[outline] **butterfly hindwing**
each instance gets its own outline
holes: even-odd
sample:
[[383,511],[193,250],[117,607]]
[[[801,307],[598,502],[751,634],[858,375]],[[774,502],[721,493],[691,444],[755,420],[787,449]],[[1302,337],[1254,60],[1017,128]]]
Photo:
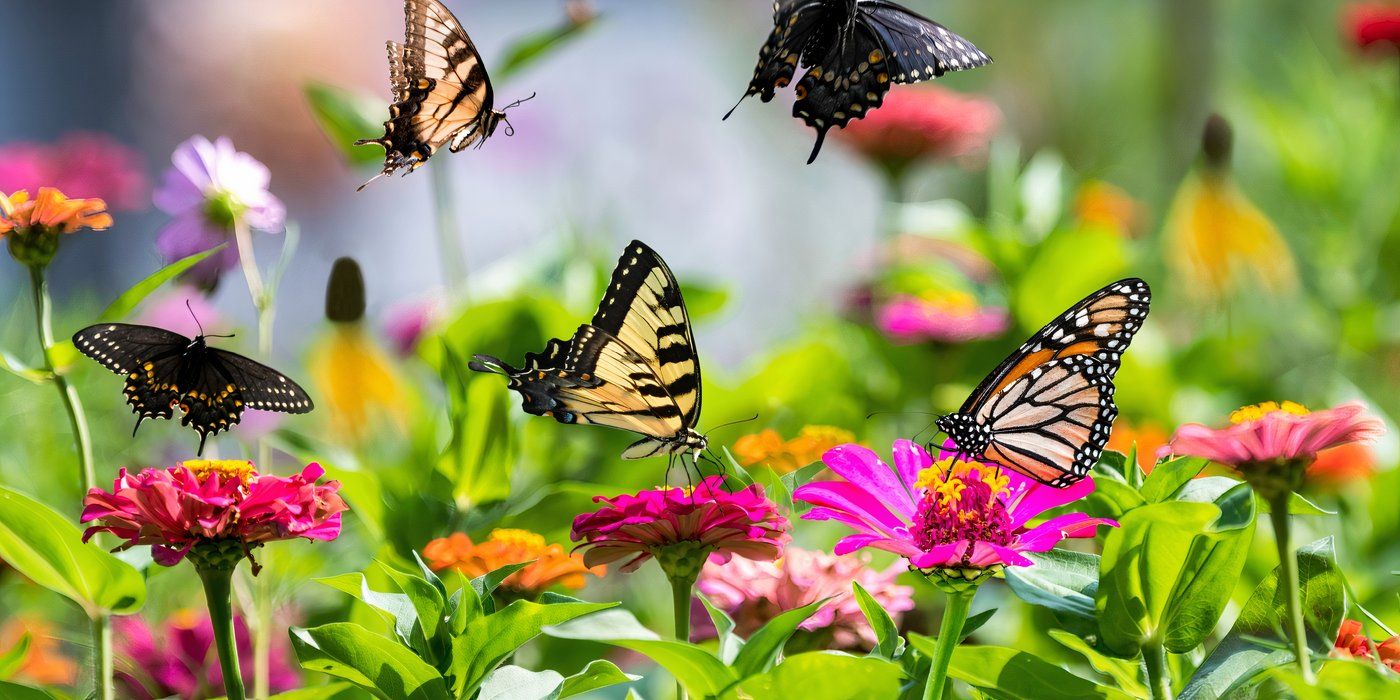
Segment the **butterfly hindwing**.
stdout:
[[869,0],[865,3],[870,27],[878,36],[890,59],[892,81],[896,83],[912,83],[935,78],[949,72],[979,67],[991,63],[991,59],[969,41],[936,22],[887,0]]

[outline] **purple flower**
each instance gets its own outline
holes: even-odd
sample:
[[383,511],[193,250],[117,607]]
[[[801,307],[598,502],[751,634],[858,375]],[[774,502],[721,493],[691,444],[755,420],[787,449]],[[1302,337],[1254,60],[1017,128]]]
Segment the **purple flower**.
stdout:
[[446,311],[446,302],[438,293],[417,298],[401,301],[391,306],[385,314],[384,331],[396,352],[401,356],[408,356],[414,352],[421,338],[442,320]]
[[282,230],[285,220],[285,208],[281,201],[267,190],[271,175],[267,167],[247,153],[237,151],[226,136],[211,142],[203,136],[194,136],[178,146],[172,156],[172,165],[153,195],[155,205],[174,218],[157,237],[157,247],[168,263],[230,241],[229,247],[189,271],[188,276],[202,287],[213,287],[221,273],[237,265],[238,253],[231,241],[235,224],[272,233]]
[[[162,623],[157,631],[140,616],[115,618],[117,662],[117,680],[122,690],[121,696],[141,700],[175,697],[185,700],[200,700],[222,695],[223,676],[214,646],[213,628],[208,614],[185,610],[176,613]],[[292,690],[300,685],[300,676],[289,661],[289,645],[285,633],[272,635],[272,652],[270,656],[269,686],[273,692]],[[234,617],[234,635],[240,656],[250,657],[253,651],[247,626],[241,617]],[[252,664],[245,664],[241,670],[245,683],[253,684]]]

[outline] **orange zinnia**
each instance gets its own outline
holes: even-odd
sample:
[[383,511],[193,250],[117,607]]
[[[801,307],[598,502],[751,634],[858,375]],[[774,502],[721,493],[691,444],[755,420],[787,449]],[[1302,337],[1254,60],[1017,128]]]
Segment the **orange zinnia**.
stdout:
[[1158,452],[1168,444],[1168,436],[1162,428],[1151,423],[1133,424],[1120,419],[1113,428],[1105,448],[1126,455],[1136,446],[1137,464],[1143,474],[1150,474],[1156,463]]
[[70,199],[57,189],[48,187],[41,187],[37,198],[30,200],[27,190],[20,190],[7,197],[0,193],[0,236],[18,231],[54,233],[72,233],[84,228],[102,230],[112,226],[112,217],[106,213],[107,205],[102,199]]
[[466,534],[458,533],[431,541],[423,550],[424,559],[435,572],[451,568],[470,578],[479,577],[504,566],[526,562],[533,562],[505,579],[501,586],[517,596],[532,599],[556,583],[574,591],[584,587],[587,573],[602,577],[606,570],[605,566],[586,567],[582,555],[567,553],[559,543],[547,544],[541,535],[521,529],[495,529],[486,541],[474,544]]
[[818,425],[810,425],[802,428],[794,439],[784,441],[777,431],[770,429],[742,437],[733,444],[733,453],[741,466],[765,465],[780,473],[788,473],[819,461],[826,451],[838,445],[855,442],[855,436],[850,432],[837,427]]

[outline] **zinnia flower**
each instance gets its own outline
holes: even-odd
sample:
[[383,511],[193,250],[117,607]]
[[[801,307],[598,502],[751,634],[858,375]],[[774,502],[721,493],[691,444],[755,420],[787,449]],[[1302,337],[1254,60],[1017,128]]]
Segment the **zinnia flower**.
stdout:
[[1338,636],[1331,654],[1333,658],[1375,660],[1378,654],[1381,664],[1393,671],[1400,674],[1400,635],[1394,636],[1376,645],[1365,633],[1363,625],[1359,620],[1346,619],[1340,626]]
[[1373,50],[1380,49],[1393,54],[1400,50],[1400,5],[1389,3],[1368,2],[1370,3],[1353,3],[1344,8],[1343,21],[1344,29],[1356,47],[1363,50]]
[[147,185],[142,169],[140,156],[132,149],[104,134],[92,133],[72,133],[52,145],[20,142],[0,146],[0,193],[23,189],[34,191],[45,186],[50,186],[76,197],[100,198],[117,210],[134,210],[142,206]]
[[[155,629],[140,616],[126,616],[113,619],[117,665],[116,677],[125,696],[134,700],[152,700],[175,697],[184,700],[202,700],[222,695],[223,675],[214,647],[214,629],[209,615],[191,610],[179,610]],[[269,687],[272,692],[288,691],[301,686],[300,675],[289,661],[290,646],[285,632],[270,635],[272,648],[269,657]],[[232,622],[239,656],[252,657],[253,649],[248,628],[242,616],[235,616]],[[242,671],[243,680],[251,686],[254,675],[251,668]]]
[[831,426],[809,425],[803,427],[793,439],[784,441],[777,431],[770,428],[757,433],[743,436],[733,444],[733,454],[741,466],[765,465],[782,475],[819,461],[825,451],[839,444],[854,442],[855,436],[849,431]]
[[1315,461],[1305,469],[1305,483],[1324,491],[1333,492],[1342,490],[1350,484],[1367,481],[1376,471],[1376,457],[1368,446],[1358,443],[1349,443],[1320,451]]
[[983,150],[1001,123],[1001,112],[990,100],[962,94],[933,85],[906,86],[889,92],[880,108],[851,123],[838,132],[839,138],[867,158],[880,165],[894,178],[898,178],[915,162],[925,159],[956,158],[968,156]]
[[[194,136],[178,146],[172,156],[172,165],[153,195],[155,205],[174,219],[158,234],[157,247],[168,263],[232,240],[235,225],[242,225],[269,233],[281,231],[285,222],[285,209],[281,201],[269,192],[270,173],[267,167],[247,153],[237,151],[229,139],[223,136],[213,142],[202,136]],[[189,278],[204,288],[212,288],[221,273],[238,263],[237,246],[230,245],[188,271]]]
[[[729,614],[736,624],[735,632],[745,639],[778,614],[827,598],[827,603],[800,625],[800,629],[819,634],[830,643],[821,645],[844,650],[871,649],[878,641],[853,594],[852,581],[857,582],[898,622],[904,612],[913,608],[913,588],[894,583],[905,567],[896,562],[882,571],[870,568],[868,557],[840,556],[788,546],[780,559],[770,562],[758,562],[736,558],[726,563],[706,562],[696,587],[713,605]],[[713,636],[712,626],[704,633],[708,616],[702,612],[694,618],[701,623],[697,637]]]
[[1186,424],[1177,429],[1168,448],[1173,454],[1195,456],[1234,467],[1267,498],[1299,487],[1306,468],[1322,450],[1350,443],[1364,442],[1380,436],[1384,429],[1383,424],[1358,403],[1347,403],[1331,409],[1313,412],[1294,402],[1286,401],[1281,403],[1270,402],[1244,407],[1230,414],[1231,426],[1216,430],[1199,424]]
[[544,537],[530,531],[515,529],[495,529],[485,542],[475,543],[463,532],[430,541],[423,551],[424,559],[434,571],[449,569],[460,572],[468,578],[480,577],[507,565],[530,562],[527,566],[506,578],[500,585],[514,598],[535,599],[548,588],[557,584],[573,590],[584,588],[587,574],[602,576],[607,571],[604,566],[587,567],[581,554],[565,552],[561,544],[554,543],[546,544]]
[[386,355],[366,331],[363,321],[365,306],[364,282],[358,263],[346,256],[335,261],[327,286],[326,299],[326,315],[331,324],[331,330],[315,344],[311,351],[310,369],[325,411],[329,414],[332,430],[351,442],[358,442],[372,435],[371,426],[378,426],[382,420],[400,429],[405,425],[407,408],[403,383]]
[[1150,474],[1156,463],[1157,456],[1167,444],[1168,437],[1165,431],[1157,425],[1150,423],[1133,424],[1120,417],[1114,425],[1105,449],[1127,455],[1136,447],[1137,465],[1143,474]]
[[692,581],[707,557],[723,562],[734,556],[761,561],[776,559],[789,539],[789,524],[772,501],[766,498],[761,487],[755,484],[732,493],[726,490],[721,476],[708,476],[692,489],[678,487],[644,490],[636,494],[594,498],[594,502],[606,504],[595,512],[581,514],[574,519],[571,539],[583,542],[585,566],[595,566],[624,560],[620,571],[631,572],[654,556],[672,578],[688,575]]
[[1093,492],[1094,484],[1089,477],[1065,489],[1050,488],[992,464],[945,458],[935,463],[924,447],[903,438],[894,442],[894,470],[870,449],[857,445],[843,445],[826,452],[822,461],[844,481],[812,482],[797,488],[793,498],[812,504],[812,509],[801,517],[810,520],[835,520],[858,531],[841,539],[833,551],[840,556],[869,546],[903,555],[912,567],[947,580],[979,581],[1006,566],[1025,566],[1033,564],[1023,553],[1047,551],[1065,537],[1092,537],[1098,525],[1116,526],[1116,522],[1079,513],[1062,514],[1033,527],[1028,523],[1046,510],[1078,500]]
[[124,541],[117,549],[150,544],[155,562],[173,567],[193,551],[206,550],[199,555],[232,558],[247,556],[251,561],[251,550],[266,542],[300,537],[328,542],[339,536],[345,503],[338,494],[339,482],[315,483],[325,472],[317,463],[308,464],[300,473],[286,477],[258,473],[251,462],[228,460],[188,460],[173,468],[147,469],[133,475],[121,468],[111,493],[94,487],[85,498],[82,522],[93,523],[84,533],[85,542],[98,532],[109,532]]
[[34,268],[43,268],[52,260],[60,243],[59,234],[73,233],[83,229],[103,230],[113,225],[112,217],[106,213],[106,203],[99,199],[70,199],[57,189],[50,187],[41,187],[36,198],[31,200],[27,190],[20,190],[7,197],[0,191],[0,238],[7,239],[10,252],[17,261]]
[[1004,308],[980,306],[972,296],[966,293],[947,292],[919,297],[899,294],[876,310],[876,326],[891,340],[898,343],[915,343],[932,341],[946,343],[962,343],[998,335],[1009,326],[1009,316]]
[[25,615],[10,618],[0,630],[0,656],[11,650],[27,634],[29,638],[28,648],[22,661],[12,672],[16,679],[39,685],[54,685],[71,686],[76,682],[78,674],[78,663],[61,652],[59,638],[55,636],[51,624],[42,619]]

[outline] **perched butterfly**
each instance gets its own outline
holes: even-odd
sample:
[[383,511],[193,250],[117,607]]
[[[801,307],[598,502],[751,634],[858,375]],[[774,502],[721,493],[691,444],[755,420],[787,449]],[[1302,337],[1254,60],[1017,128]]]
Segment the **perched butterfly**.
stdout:
[[694,429],[701,410],[700,369],[689,320],[678,283],[663,260],[649,247],[634,239],[624,251],[608,285],[605,296],[590,324],[581,325],[570,341],[551,339],[541,353],[528,353],[520,370],[494,357],[478,354],[468,366],[476,371],[501,373],[508,377],[508,387],[520,393],[526,413],[549,416],[562,423],[596,424],[631,431],[645,436],[624,450],[624,459],[690,452],[694,458],[707,447],[707,439]]
[[1144,280],[1133,278],[1117,281],[1089,295],[1039,331],[1002,362],[977,387],[958,412],[940,418],[935,425],[949,436],[959,454],[995,462],[1043,483],[1062,489],[1082,479],[1099,459],[1117,415],[1113,379],[1120,366],[1120,358],[1149,312],[1150,289]]
[[774,4],[774,29],[760,50],[756,69],[743,99],[757,94],[766,103],[774,97],[776,90],[789,84],[799,69],[806,69],[797,86],[793,114],[818,132],[808,163],[815,161],[829,128],[841,127],[879,107],[892,83],[913,83],[988,64],[992,59],[965,39],[941,25],[888,0],[778,0]]
[[310,412],[314,405],[305,391],[296,383],[275,370],[240,355],[208,346],[203,333],[192,339],[164,329],[141,325],[109,323],[90,326],[72,336],[78,350],[126,379],[124,394],[138,417],[133,436],[145,418],[171,419],[177,406],[184,414],[180,424],[193,427],[200,435],[199,455],[208,436],[236,426],[246,408],[297,414]]
[[478,50],[455,17],[439,0],[405,0],[405,43],[387,42],[391,86],[395,102],[389,107],[390,119],[384,123],[385,133],[381,138],[356,140],[355,145],[380,145],[386,150],[383,171],[369,182],[405,167],[411,172],[423,164],[444,144],[454,153],[474,144],[480,146],[504,120],[508,136],[512,132],[503,110],[494,110],[494,93]]

